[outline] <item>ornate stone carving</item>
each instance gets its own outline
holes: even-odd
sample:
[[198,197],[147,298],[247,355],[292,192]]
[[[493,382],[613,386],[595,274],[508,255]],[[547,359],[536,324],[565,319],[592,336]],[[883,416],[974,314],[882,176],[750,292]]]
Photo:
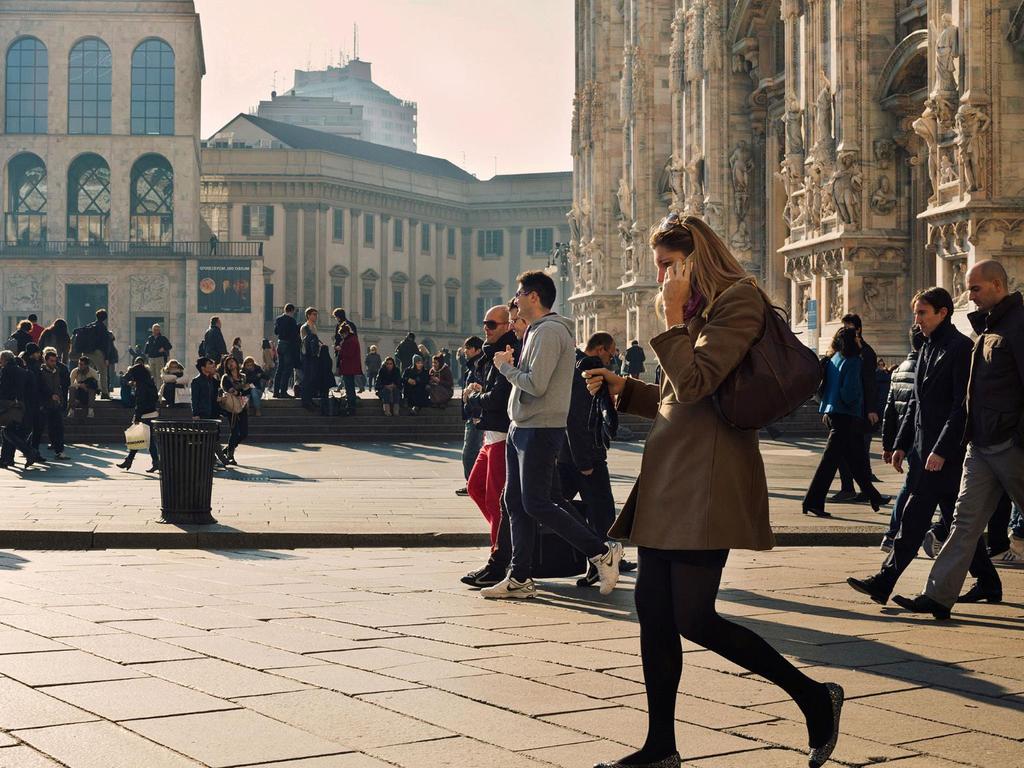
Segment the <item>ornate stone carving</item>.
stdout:
[[859,228],[861,219],[861,194],[863,181],[853,152],[844,152],[838,157],[839,163],[830,180],[832,196],[836,211],[841,221],[853,228]]
[[620,177],[618,189],[616,194],[617,210],[617,217],[621,220],[632,220],[632,208],[633,194],[628,182],[625,177]]
[[5,275],[6,288],[4,305],[6,309],[26,312],[41,311],[43,301],[43,277],[37,274],[16,272],[8,268]]
[[729,160],[736,213],[739,219],[745,219],[748,207],[750,182],[750,177],[754,167],[753,154],[749,143],[745,140],[741,140],[732,151]]
[[823,85],[815,100],[815,127],[816,139],[815,150],[817,158],[821,162],[830,161],[834,155],[834,138],[832,134],[833,124],[833,95],[830,82],[823,68],[819,73]]
[[684,167],[681,159],[674,154],[669,157],[663,170],[659,184],[659,190],[663,201],[668,203],[671,210],[680,210],[685,199],[684,180]]
[[130,305],[135,311],[157,309],[168,310],[169,284],[167,275],[131,275],[130,280]]
[[812,258],[808,255],[792,256],[787,260],[786,273],[789,278],[799,283],[812,280],[813,274],[813,267]]
[[785,150],[787,154],[798,154],[804,152],[803,131],[803,114],[798,102],[791,98],[781,122],[785,125]]
[[686,13],[685,36],[686,58],[686,75],[687,81],[693,81],[701,79],[704,73],[704,0],[694,0]]
[[671,87],[675,90],[680,89],[685,81],[685,60],[686,54],[685,39],[686,11],[680,6],[676,11],[671,26],[672,33],[670,53],[670,65]]
[[801,0],[782,0],[780,4],[780,15],[783,21],[797,18],[801,12]]
[[891,181],[887,175],[881,175],[878,180],[876,187],[871,197],[870,204],[872,210],[876,213],[882,215],[887,215],[893,211],[896,201],[896,196],[893,190]]
[[570,243],[578,243],[580,238],[580,208],[574,203],[570,211],[566,213],[566,218],[569,225],[570,233]]
[[634,47],[633,51],[632,66],[632,100],[637,109],[643,109],[645,105],[647,92],[647,66],[644,54],[638,47]]
[[735,251],[737,256],[742,256],[750,253],[753,247],[747,225],[745,219],[738,219],[732,236],[730,239],[730,246]]
[[862,296],[865,309],[864,313],[866,318],[874,320],[885,321],[896,320],[899,308],[898,285],[898,280],[894,277],[864,277],[862,281]]
[[939,131],[934,99],[926,99],[925,108],[920,117],[913,121],[912,126],[914,131],[920,138],[927,152],[927,164],[928,174],[932,189],[932,194],[928,202],[934,202],[937,198],[940,182],[938,141]]
[[947,151],[940,150],[940,184],[954,183],[959,179],[953,160],[951,153]]
[[706,6],[704,12],[704,34],[705,62],[707,70],[711,72],[719,71],[722,67],[722,26],[720,0],[705,0]]
[[688,195],[685,201],[685,210],[700,216],[704,210],[704,173],[705,167],[703,155],[695,145],[690,152],[690,160],[682,169],[686,175]]
[[954,301],[954,305],[958,307],[966,306],[968,302],[969,296],[966,283],[967,267],[967,263],[966,259],[958,259],[953,264],[951,278],[951,291]]
[[934,78],[934,92],[958,94],[958,86],[956,80],[956,60],[960,55],[959,32],[958,27],[953,24],[951,14],[943,13],[939,25],[931,24],[931,35],[935,41]]
[[808,314],[811,297],[811,287],[809,283],[801,283],[796,286],[797,294],[796,310],[795,324],[799,325],[807,323],[808,318]]
[[983,110],[970,104],[962,104],[956,114],[955,121],[957,134],[956,139],[957,155],[963,184],[965,191],[975,191],[983,187],[980,177],[983,166],[982,159],[982,150],[985,142],[982,136],[990,127],[991,120]]
[[873,141],[873,151],[876,162],[880,170],[888,170],[891,166],[894,160],[896,144],[892,139],[884,138],[880,138]]
[[826,280],[826,293],[828,317],[829,322],[840,322],[845,313],[845,303],[843,293],[843,282],[842,278],[834,278]]

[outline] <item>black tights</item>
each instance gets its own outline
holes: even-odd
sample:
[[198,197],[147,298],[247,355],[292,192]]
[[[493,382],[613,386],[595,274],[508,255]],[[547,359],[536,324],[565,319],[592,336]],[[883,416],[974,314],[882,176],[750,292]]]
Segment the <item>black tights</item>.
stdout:
[[710,650],[779,686],[794,699],[807,719],[810,746],[822,746],[832,735],[832,714],[827,689],[802,673],[752,630],[718,616],[715,606],[723,569],[711,557],[705,566],[670,560],[670,554],[641,548],[635,590],[635,600],[641,631],[641,651],[648,706],[649,730],[643,749],[621,760],[626,765],[654,762],[676,753],[675,728],[675,705],[683,664],[680,636]]

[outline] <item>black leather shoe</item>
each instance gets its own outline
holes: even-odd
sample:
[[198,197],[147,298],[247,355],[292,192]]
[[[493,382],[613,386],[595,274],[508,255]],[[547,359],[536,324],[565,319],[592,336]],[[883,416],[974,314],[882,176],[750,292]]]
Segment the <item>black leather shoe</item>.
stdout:
[[988,602],[994,604],[1002,603],[1002,594],[1001,587],[984,587],[979,582],[975,582],[969,590],[957,598],[957,603],[971,603]]
[[802,510],[803,514],[806,515],[810,514],[820,518],[830,518],[833,516],[831,514],[823,510],[820,510],[808,507],[803,507]]
[[459,580],[470,587],[483,588],[496,585],[502,582],[505,578],[506,574],[504,570],[492,569],[486,566],[478,571],[470,572]]
[[850,577],[846,581],[854,590],[870,597],[872,601],[880,605],[885,605],[889,599],[890,590],[886,590],[881,586],[877,577],[869,577],[863,580]]
[[833,495],[829,498],[829,501],[839,503],[853,501],[858,495],[854,490],[841,490]]
[[930,613],[938,620],[945,620],[950,618],[950,609],[939,603],[926,595],[921,594],[911,599],[897,595],[892,598],[894,602],[908,611],[916,613]]
[[638,566],[636,562],[629,561],[625,559],[621,559],[619,566],[620,573],[626,573],[636,571]]

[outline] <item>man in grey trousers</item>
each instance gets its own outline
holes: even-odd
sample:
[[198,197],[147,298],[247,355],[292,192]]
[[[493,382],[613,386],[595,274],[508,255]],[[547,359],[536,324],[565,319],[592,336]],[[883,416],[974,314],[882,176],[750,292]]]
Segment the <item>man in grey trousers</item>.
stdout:
[[[932,567],[924,593],[912,599],[896,596],[894,602],[913,612],[931,613],[938,619],[948,618],[952,607],[956,602],[978,542],[1004,491],[1020,506],[1024,502],[1024,302],[1020,292],[1009,293],[1006,270],[996,261],[981,261],[970,270],[967,281],[970,296],[979,309],[968,317],[977,335],[973,351],[967,395],[967,449],[962,478],[950,533]],[[985,586],[985,594],[979,594],[980,585],[975,585],[963,600],[1000,602],[1002,586],[997,583]]]

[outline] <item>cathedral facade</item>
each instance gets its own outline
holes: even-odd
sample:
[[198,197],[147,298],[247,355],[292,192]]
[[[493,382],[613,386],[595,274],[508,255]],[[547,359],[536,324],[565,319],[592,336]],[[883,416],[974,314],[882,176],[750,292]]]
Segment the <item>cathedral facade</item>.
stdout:
[[1015,0],[576,0],[576,89],[573,118],[574,196],[569,218],[577,332],[580,338],[599,328],[645,344],[660,328],[653,301],[658,289],[646,239],[650,227],[671,211],[704,217],[779,305],[788,308],[794,326],[811,347],[825,350],[844,313],[857,312],[865,321],[865,333],[884,355],[906,350],[911,298],[918,289],[939,284],[955,295],[961,325],[967,312],[966,272],[974,262],[995,257],[1007,267],[1012,285],[1024,276],[1024,2]]

